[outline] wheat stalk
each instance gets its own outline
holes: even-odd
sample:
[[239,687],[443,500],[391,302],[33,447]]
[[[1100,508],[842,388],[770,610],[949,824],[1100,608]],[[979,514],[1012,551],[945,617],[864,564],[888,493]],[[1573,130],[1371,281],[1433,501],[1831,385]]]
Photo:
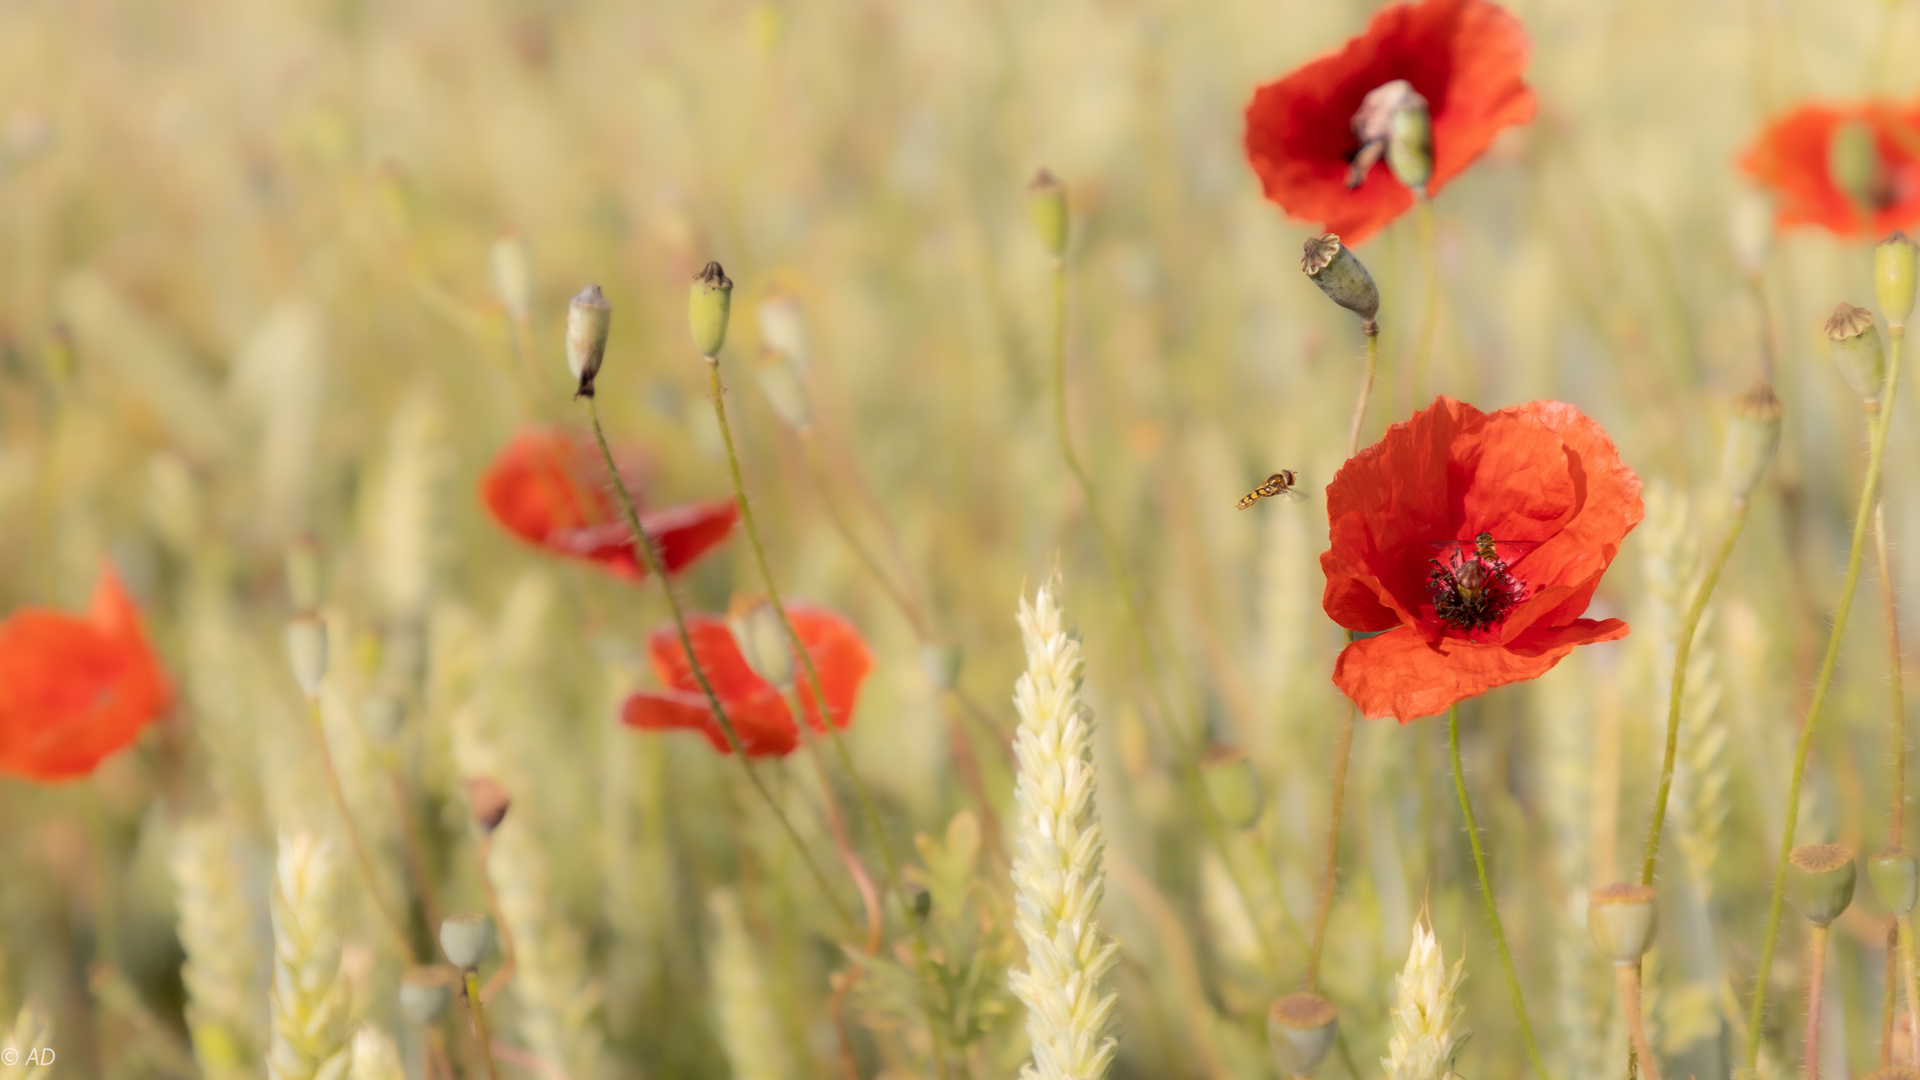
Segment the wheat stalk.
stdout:
[[211,816],[185,823],[176,835],[169,865],[176,890],[179,940],[187,958],[181,973],[188,996],[186,1015],[195,1057],[210,1080],[254,1075],[266,1019],[260,1007],[259,969],[262,956],[252,932],[257,908],[245,889],[246,869],[239,831],[229,817]]
[[273,983],[269,995],[272,1028],[267,1063],[270,1080],[341,1080],[350,1064],[347,1028],[350,988],[341,966],[342,943],[337,908],[338,861],[332,846],[307,834],[282,835],[270,899],[274,937]]
[[719,889],[708,897],[708,910],[713,922],[710,959],[711,985],[719,1038],[736,1080],[784,1080],[791,1074],[779,1035],[780,1025],[754,943],[748,933],[737,896],[729,889]]

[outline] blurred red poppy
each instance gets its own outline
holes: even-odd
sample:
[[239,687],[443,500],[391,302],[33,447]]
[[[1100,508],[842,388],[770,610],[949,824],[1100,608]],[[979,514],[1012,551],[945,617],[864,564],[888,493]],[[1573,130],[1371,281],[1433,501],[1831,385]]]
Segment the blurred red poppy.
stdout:
[[[782,693],[750,670],[724,617],[694,614],[687,621],[695,655],[749,756],[784,756],[799,747],[799,731]],[[672,625],[653,631],[647,644],[655,674],[668,689],[643,691],[630,695],[622,706],[622,721],[629,726],[647,730],[687,729],[702,732],[718,752],[728,753],[731,749],[696,680]],[[834,726],[844,728],[851,719],[860,688],[872,667],[872,656],[857,630],[841,615],[824,609],[789,604],[785,610],[816,669]],[[824,724],[802,667],[796,663],[796,693],[811,728],[824,732]]]
[[[1920,108],[1879,101],[1842,106],[1806,104],[1772,121],[1742,156],[1741,167],[1776,195],[1779,226],[1816,225],[1843,236],[1875,236],[1920,224]],[[1862,172],[1856,181],[1862,185],[1859,202],[1835,178],[1836,137],[1847,124],[1860,125],[1862,154],[1852,164]]]
[[83,618],[41,609],[20,609],[0,623],[0,772],[43,782],[86,776],[105,758],[132,743],[142,730],[167,707],[171,695],[167,681],[145,638],[138,612],[114,572],[106,567],[98,579],[89,615]]
[[1403,722],[1435,713],[1499,685],[1539,677],[1577,646],[1626,636],[1625,622],[1580,618],[1623,538],[1642,518],[1641,485],[1600,426],[1567,404],[1539,401],[1489,414],[1443,396],[1342,466],[1326,489],[1331,547],[1320,557],[1327,580],[1322,606],[1338,624],[1357,632],[1386,631],[1348,644],[1336,663],[1333,680],[1369,718],[1396,717]]
[[[621,578],[640,579],[647,571],[618,507],[609,494],[607,472],[596,447],[582,437],[557,429],[522,431],[500,451],[481,479],[481,495],[494,520],[514,535],[553,554],[595,562]],[[737,505],[730,499],[705,500],[656,511],[646,511],[631,469],[622,467],[622,480],[640,512],[641,528],[655,540],[668,573],[678,572],[727,537],[737,518]]]
[[1533,93],[1522,78],[1530,46],[1521,23],[1505,10],[1484,0],[1422,0],[1391,5],[1377,12],[1362,35],[1257,90],[1245,113],[1244,149],[1267,198],[1296,220],[1317,222],[1351,246],[1362,241],[1413,205],[1413,193],[1383,165],[1360,159],[1365,171],[1357,187],[1349,187],[1349,174],[1364,147],[1353,126],[1367,94],[1395,80],[1404,80],[1426,101],[1431,119],[1433,156],[1428,192],[1433,195],[1483,153],[1502,128],[1531,121],[1537,108]]

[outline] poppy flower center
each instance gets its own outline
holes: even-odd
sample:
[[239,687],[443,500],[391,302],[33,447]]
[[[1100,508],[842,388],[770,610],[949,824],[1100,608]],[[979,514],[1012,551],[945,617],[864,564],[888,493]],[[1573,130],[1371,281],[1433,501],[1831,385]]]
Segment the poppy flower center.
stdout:
[[1490,534],[1481,532],[1473,543],[1455,542],[1445,561],[1434,558],[1426,587],[1437,617],[1450,626],[1469,632],[1488,629],[1499,622],[1524,597],[1525,587],[1513,577]]
[[1405,109],[1416,106],[1425,107],[1425,100],[1406,79],[1394,79],[1369,91],[1350,121],[1350,127],[1359,144],[1349,157],[1350,168],[1346,181],[1348,189],[1358,188],[1362,184],[1373,167],[1387,155],[1392,137],[1395,115]]

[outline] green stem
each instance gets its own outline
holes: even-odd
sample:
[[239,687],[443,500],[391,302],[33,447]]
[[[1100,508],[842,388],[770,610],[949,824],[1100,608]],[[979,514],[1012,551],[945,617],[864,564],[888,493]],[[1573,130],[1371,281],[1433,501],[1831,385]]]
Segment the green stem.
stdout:
[[1889,803],[1889,849],[1900,849],[1903,843],[1906,794],[1906,718],[1904,702],[1903,673],[1897,611],[1884,517],[1884,500],[1876,500],[1873,511],[1874,538],[1888,648],[1890,705],[1888,753],[1891,759],[1892,779]]
[[1346,454],[1350,459],[1357,454],[1363,425],[1375,379],[1379,352],[1378,339],[1379,330],[1377,322],[1370,320],[1363,324],[1366,342],[1366,358],[1362,381],[1351,420]]
[[1860,573],[1869,513],[1877,492],[1884,449],[1898,387],[1902,356],[1902,334],[1895,330],[1880,412],[1871,434],[1868,464],[1852,534],[1847,572],[1828,643],[1816,680],[1795,754],[1786,799],[1786,813],[1762,950],[1756,974],[1756,988],[1750,1012],[1744,1061],[1750,1071],[1757,1063],[1769,977],[1783,912],[1785,876],[1795,837],[1802,782],[1813,736],[1831,683],[1843,634],[1849,616]]
[[1413,408],[1419,408],[1424,404],[1427,371],[1435,345],[1439,314],[1439,277],[1435,228],[1430,198],[1425,193],[1417,193],[1416,198],[1417,214],[1426,280],[1421,332],[1416,351],[1412,379]]
[[1356,707],[1350,702],[1344,716],[1336,750],[1323,876],[1310,943],[1306,974],[1307,992],[1316,992],[1321,958],[1336,879],[1338,848],[1347,776],[1356,724]]
[[1670,683],[1669,704],[1663,761],[1647,837],[1641,875],[1642,886],[1652,885],[1668,802],[1676,764],[1678,736],[1687,668],[1694,637],[1719,578],[1738,540],[1748,516],[1749,501],[1742,499],[1737,501],[1723,542],[1701,581],[1680,629]]
[[469,970],[464,973],[464,995],[470,1013],[472,1028],[489,1080],[498,1080],[498,1073],[480,994],[480,984],[477,972]]
[[1535,1073],[1543,1080],[1547,1080],[1549,1074],[1537,1048],[1527,1015],[1523,995],[1498,912],[1481,842],[1465,782],[1460,751],[1459,708],[1457,703],[1449,708],[1448,719],[1449,743],[1454,779],[1471,847],[1486,914],[1492,927],[1496,949],[1509,987],[1513,1007],[1522,1038]]
[[754,768],[736,731],[696,656],[682,609],[668,579],[665,566],[652,538],[643,531],[630,495],[621,481],[598,415],[596,398],[589,396],[587,400],[591,425],[615,494],[638,550],[650,571],[659,581],[690,669],[730,747],[757,793],[791,840],[803,864],[843,924],[850,928],[856,926],[855,921],[809,853],[803,840]]
[[1909,1052],[1907,1065],[1920,1067],[1920,967],[1916,966],[1912,923],[1900,922],[1898,929],[1902,969],[1908,1007],[1909,1035]]

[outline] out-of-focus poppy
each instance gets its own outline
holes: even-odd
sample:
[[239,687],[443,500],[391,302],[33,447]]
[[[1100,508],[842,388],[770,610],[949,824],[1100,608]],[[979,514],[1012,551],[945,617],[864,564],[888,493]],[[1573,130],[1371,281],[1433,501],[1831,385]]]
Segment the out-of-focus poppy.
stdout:
[[[800,734],[782,692],[752,672],[724,617],[694,614],[687,619],[693,652],[749,756],[785,756],[799,746]],[[698,684],[675,629],[670,624],[650,634],[648,645],[651,664],[665,689],[640,691],[628,697],[622,707],[622,721],[630,726],[647,730],[685,729],[699,731],[723,754],[732,751]],[[785,610],[817,672],[834,726],[842,728],[850,721],[860,689],[873,664],[870,651],[852,624],[837,612],[791,603]],[[795,692],[811,729],[824,732],[824,723],[802,665],[794,663]]]
[[1522,25],[1505,10],[1484,0],[1422,0],[1390,5],[1377,12],[1362,35],[1257,90],[1245,113],[1244,149],[1267,197],[1294,219],[1318,223],[1350,245],[1362,241],[1413,205],[1414,194],[1379,162],[1381,130],[1363,114],[1370,94],[1400,79],[1425,100],[1431,121],[1432,171],[1426,189],[1433,195],[1481,155],[1503,127],[1529,122],[1537,109],[1533,92],[1522,79],[1530,46]]
[[[521,432],[498,453],[481,480],[481,496],[495,520],[510,533],[553,554],[590,561],[625,579],[640,579],[647,569],[608,489],[609,477],[597,449],[587,440],[557,429],[542,429]],[[645,511],[637,484],[630,474],[621,478],[640,513],[641,528],[654,539],[668,573],[678,572],[728,536],[737,518],[737,506],[732,499],[710,499],[654,511]]]
[[1370,718],[1418,719],[1500,685],[1538,677],[1579,645],[1623,637],[1629,629],[1621,620],[1581,618],[1622,540],[1643,516],[1639,482],[1599,425],[1566,403],[1535,402],[1489,414],[1443,396],[1342,466],[1327,487],[1331,547],[1320,557],[1327,580],[1322,604],[1332,619],[1353,632],[1382,632],[1349,644],[1336,662],[1333,680]]
[[18,610],[0,624],[0,772],[43,782],[86,776],[105,758],[132,743],[147,724],[163,712],[171,699],[167,680],[145,638],[137,609],[111,568],[102,570],[87,617],[31,608]]
[[1843,236],[1875,236],[1920,224],[1920,107],[1875,101],[1848,105],[1806,104],[1771,122],[1742,156],[1741,167],[1775,194],[1779,226],[1816,225]]

